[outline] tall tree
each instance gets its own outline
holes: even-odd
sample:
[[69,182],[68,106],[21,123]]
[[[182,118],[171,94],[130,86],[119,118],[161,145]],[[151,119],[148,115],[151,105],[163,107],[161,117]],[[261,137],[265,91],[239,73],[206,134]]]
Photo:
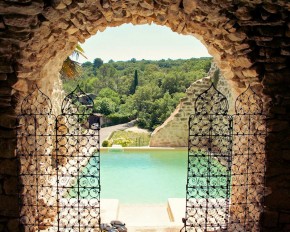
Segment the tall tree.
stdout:
[[103,65],[103,60],[99,58],[95,58],[93,62],[93,65],[95,69],[97,69]]
[[134,77],[134,79],[131,87],[130,94],[133,94],[131,95],[135,94],[137,86],[138,86],[138,72],[139,71],[135,70]]

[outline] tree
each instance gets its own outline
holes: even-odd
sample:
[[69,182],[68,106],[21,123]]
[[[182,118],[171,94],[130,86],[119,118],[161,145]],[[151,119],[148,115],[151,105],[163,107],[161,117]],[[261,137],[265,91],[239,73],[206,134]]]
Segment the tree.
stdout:
[[116,104],[109,98],[97,98],[94,102],[94,108],[96,112],[101,113],[105,115],[108,115],[115,112],[116,110]]
[[118,93],[111,89],[106,87],[106,88],[101,89],[99,93],[98,94],[98,98],[108,98],[112,100],[116,105],[119,105],[120,103],[120,98],[118,94]]
[[89,61],[85,62],[82,64],[82,67],[86,68],[94,66],[92,65],[94,64]]
[[136,89],[138,85],[138,74],[137,70],[135,70],[134,77],[134,79],[131,86],[130,93],[131,94],[133,95],[136,91]]
[[104,114],[108,114],[117,122],[121,122],[124,118],[129,119],[137,119],[139,126],[152,130],[162,123],[172,112],[179,102],[181,97],[185,97],[185,90],[190,84],[206,75],[205,71],[210,65],[212,58],[194,58],[186,60],[169,60],[153,61],[147,60],[135,61],[116,61],[102,64],[97,70],[92,62],[85,62],[82,66],[81,78],[68,80],[69,79],[63,79],[64,88],[67,93],[71,92],[79,84],[82,89],[88,93],[93,93],[97,95],[95,102],[96,104],[95,110]]
[[80,45],[78,44],[74,50],[71,56],[67,57],[67,58],[64,62],[62,67],[60,71],[61,76],[64,78],[68,79],[72,79],[76,77],[80,76],[81,70],[81,64],[71,58],[76,58],[76,60],[78,59],[80,55],[84,57],[85,58],[87,58],[84,53],[84,51]]
[[177,77],[175,77],[177,76],[173,74],[169,74],[163,79],[161,87],[163,91],[163,93],[169,92],[169,94],[174,94],[172,93],[178,92],[179,82]]
[[103,60],[99,58],[95,58],[93,62],[93,65],[95,69],[97,69],[103,65]]

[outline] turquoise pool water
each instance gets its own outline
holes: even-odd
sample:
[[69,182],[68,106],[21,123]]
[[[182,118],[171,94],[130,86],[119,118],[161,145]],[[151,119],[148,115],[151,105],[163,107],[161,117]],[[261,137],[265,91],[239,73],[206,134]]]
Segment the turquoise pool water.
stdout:
[[[126,150],[124,151],[101,151],[100,165],[101,185],[101,198],[112,198],[119,199],[121,203],[136,203],[145,204],[166,203],[168,198],[186,198],[187,164],[187,150]],[[206,155],[200,154],[195,157],[191,157],[190,161],[191,171],[191,175],[195,173],[196,177],[190,179],[189,186],[195,189],[190,193],[197,198],[225,198],[227,195],[227,169],[223,166],[215,159],[209,159]],[[83,198],[92,198],[97,197],[98,192],[93,189],[98,187],[98,182],[96,178],[92,178],[80,177],[78,181],[80,184],[79,190],[76,184],[64,197],[74,198],[78,197]],[[85,176],[89,174],[92,175],[98,171],[98,165],[96,159],[92,157],[82,172]],[[211,179],[206,179],[209,174]],[[210,166],[210,172],[207,171]]]
[[169,150],[165,151],[143,150],[137,151],[113,152],[101,152],[101,198],[114,198],[119,199],[121,203],[163,203],[167,202],[167,198],[185,198],[186,194],[187,159],[187,150]]

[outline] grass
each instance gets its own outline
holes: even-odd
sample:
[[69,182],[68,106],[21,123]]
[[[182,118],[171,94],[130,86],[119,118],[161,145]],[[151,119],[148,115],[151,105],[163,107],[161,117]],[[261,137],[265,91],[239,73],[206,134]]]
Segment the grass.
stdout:
[[150,138],[150,134],[148,133],[139,133],[128,131],[115,131],[112,135],[110,139],[109,138],[110,144],[119,144],[123,146],[137,147],[138,146],[148,146],[149,144]]

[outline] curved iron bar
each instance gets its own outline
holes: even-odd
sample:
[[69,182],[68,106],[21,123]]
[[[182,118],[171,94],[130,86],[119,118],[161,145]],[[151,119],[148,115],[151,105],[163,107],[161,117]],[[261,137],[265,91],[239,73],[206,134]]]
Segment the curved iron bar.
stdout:
[[217,90],[213,83],[209,88],[200,94],[195,101],[194,112],[189,119],[188,159],[188,168],[186,192],[186,213],[183,222],[185,231],[209,231],[224,230],[228,228],[229,203],[230,189],[231,156],[232,142],[232,117],[227,114],[229,106],[228,102],[225,96]]
[[266,116],[263,113],[263,102],[261,98],[250,86],[241,94],[236,98],[235,105],[236,114],[228,115],[228,105],[224,95],[217,91],[213,85],[198,96],[195,102],[195,113],[190,116],[189,121],[188,160],[188,171],[186,191],[186,213],[183,222],[185,231],[229,231],[233,232],[255,231],[259,231],[260,227],[261,214],[263,211],[263,202],[265,194],[265,164],[266,160],[265,149],[265,141],[267,134]]
[[78,87],[62,101],[62,114],[56,117],[51,114],[52,110],[50,99],[37,88],[25,98],[21,105],[20,125],[18,129],[18,143],[17,156],[19,163],[19,185],[20,225],[25,227],[25,230],[38,231],[45,229],[56,231],[72,230],[77,231],[100,231],[100,145],[99,141],[100,119],[97,115],[92,114],[93,101]]
[[93,112],[94,103],[92,99],[81,89],[79,85],[77,85],[77,87],[69,94],[63,99],[61,110],[62,114],[92,114]]
[[[48,96],[46,95],[35,85],[33,87],[33,91],[24,98],[21,104],[21,113],[18,117],[17,142],[18,180],[19,215],[20,228],[25,227],[23,230],[36,231],[40,231],[40,228],[46,228],[50,222],[45,222],[44,219],[45,214],[50,215],[52,218],[57,207],[56,202],[52,203],[53,202],[48,203],[48,199],[52,199],[55,191],[52,182],[55,169],[52,164],[52,152],[54,148],[54,129],[55,117],[52,113],[52,103]],[[45,209],[45,213],[43,213],[43,209]]]
[[228,101],[226,97],[219,91],[217,89],[214,85],[214,83],[212,83],[210,87],[199,95],[196,99],[194,104],[195,114],[227,114],[229,107]]
[[52,104],[50,98],[41,91],[37,85],[35,85],[34,90],[28,95],[24,98],[21,104],[21,114],[27,114],[25,115],[35,114],[42,115],[47,114],[51,114],[52,112]]
[[235,104],[236,113],[233,117],[234,137],[232,172],[232,184],[231,186],[232,196],[236,196],[231,202],[231,213],[232,221],[231,225],[232,231],[260,231],[261,217],[264,208],[265,184],[266,155],[265,151],[267,131],[267,124],[266,115],[263,114],[263,102],[261,97],[249,85],[246,90],[237,97]]
[[100,125],[100,117],[93,114],[93,100],[88,96],[78,86],[71,93],[67,95],[63,101],[61,110],[62,114],[57,117],[56,126],[56,153],[58,170],[57,175],[58,182],[57,187],[58,191],[57,196],[59,203],[58,223],[57,228],[61,230],[65,230],[69,228],[75,231],[100,231],[101,218],[100,217],[100,139],[99,135]]
[[241,115],[246,114],[250,114],[254,115],[259,114],[263,114],[263,102],[261,97],[254,91],[250,85],[249,85],[245,91],[240,94],[237,98],[235,102],[235,108],[236,114],[240,114]]

